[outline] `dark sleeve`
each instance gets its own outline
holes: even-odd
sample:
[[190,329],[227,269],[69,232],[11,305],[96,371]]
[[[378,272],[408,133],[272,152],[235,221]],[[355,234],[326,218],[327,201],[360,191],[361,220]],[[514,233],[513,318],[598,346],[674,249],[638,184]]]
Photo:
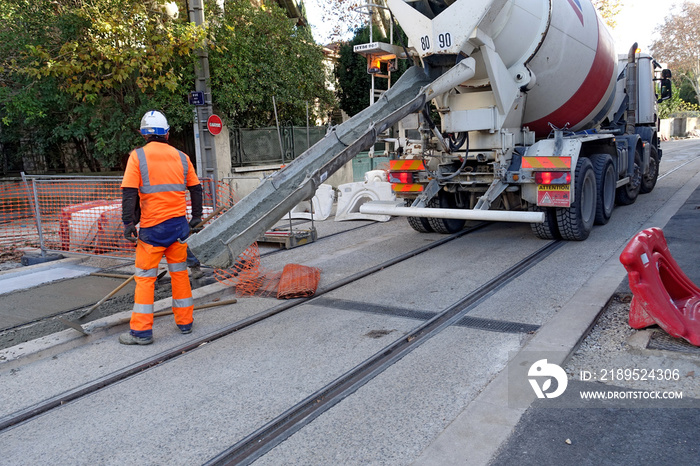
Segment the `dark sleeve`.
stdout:
[[196,185],[186,187],[190,193],[191,204],[192,210],[192,217],[201,219],[203,212],[203,194],[201,183]]
[[125,225],[131,223],[135,225],[140,221],[140,206],[138,188],[122,188],[122,220]]

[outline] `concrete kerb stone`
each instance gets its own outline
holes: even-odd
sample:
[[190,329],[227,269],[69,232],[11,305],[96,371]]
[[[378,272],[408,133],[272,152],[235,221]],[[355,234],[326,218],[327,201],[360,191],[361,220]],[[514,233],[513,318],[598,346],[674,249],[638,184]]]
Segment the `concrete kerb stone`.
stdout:
[[[25,360],[34,360],[69,350],[123,331],[118,324],[130,317],[132,311],[125,311],[86,323],[82,326],[89,335],[84,335],[73,329],[67,329],[10,347],[0,350],[0,366],[20,359]],[[220,283],[213,283],[193,290],[194,305],[209,303],[218,298],[232,295],[231,287]],[[171,309],[172,297],[154,302],[154,312],[166,311]]]
[[[506,366],[445,430],[424,450],[414,464],[430,466],[461,465],[486,465],[510,435],[527,408],[509,407],[508,388],[508,369]],[[562,365],[576,350],[625,277],[626,272],[618,260],[626,244],[619,248],[575,294],[570,301],[523,346],[519,353],[532,352],[545,352],[562,355],[547,362]],[[700,172],[672,196],[668,203],[648,220],[642,229],[654,226],[663,227],[700,185]],[[527,406],[536,399],[533,391]]]

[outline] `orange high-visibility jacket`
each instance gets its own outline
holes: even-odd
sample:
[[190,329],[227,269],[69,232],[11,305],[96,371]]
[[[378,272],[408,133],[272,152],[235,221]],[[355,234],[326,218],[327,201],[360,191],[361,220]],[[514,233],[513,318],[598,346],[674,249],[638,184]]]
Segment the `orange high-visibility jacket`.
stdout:
[[186,197],[187,187],[199,184],[199,180],[190,159],[187,155],[166,143],[153,141],[131,152],[127,164],[121,187],[126,188],[139,188],[141,215],[140,224],[142,228],[151,227],[171,218],[186,216]]

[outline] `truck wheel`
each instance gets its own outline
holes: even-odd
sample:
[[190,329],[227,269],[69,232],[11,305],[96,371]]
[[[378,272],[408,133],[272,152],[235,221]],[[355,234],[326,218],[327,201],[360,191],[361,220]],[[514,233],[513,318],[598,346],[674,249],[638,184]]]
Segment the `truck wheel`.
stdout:
[[[416,231],[422,233],[429,233],[433,231],[427,218],[423,217],[407,217],[408,222],[411,227]],[[405,205],[408,207],[412,206],[413,200],[409,199],[405,199]]]
[[562,239],[557,226],[556,213],[556,209],[549,207],[543,207],[531,204],[528,207],[528,211],[535,212],[544,212],[544,223],[531,223],[530,226],[532,231],[538,238],[548,240],[555,240]]
[[592,163],[595,176],[597,189],[596,204],[595,224],[602,225],[608,223],[615,205],[616,176],[612,157],[608,154],[595,154],[590,157]]
[[[434,231],[438,233],[449,234],[457,232],[463,229],[465,224],[465,220],[453,219],[428,218],[430,225]],[[438,194],[438,199],[433,198],[428,204],[428,207],[453,208],[456,208],[456,201],[453,194],[441,190]]]
[[579,157],[576,167],[574,189],[575,199],[569,208],[559,208],[556,210],[557,216],[557,223],[562,239],[567,240],[581,241],[586,239],[589,235],[594,223],[596,215],[596,200],[597,194],[596,179],[591,161],[587,158],[583,157]]
[[619,205],[630,205],[635,202],[641,189],[642,175],[641,171],[642,163],[642,158],[639,150],[635,150],[634,165],[634,170],[633,174],[630,178],[629,183],[616,189],[616,203]]
[[658,152],[656,147],[652,144],[650,153],[650,157],[648,169],[647,173],[643,175],[641,183],[640,192],[644,194],[651,192],[654,188],[656,184],[659,174],[659,167]]

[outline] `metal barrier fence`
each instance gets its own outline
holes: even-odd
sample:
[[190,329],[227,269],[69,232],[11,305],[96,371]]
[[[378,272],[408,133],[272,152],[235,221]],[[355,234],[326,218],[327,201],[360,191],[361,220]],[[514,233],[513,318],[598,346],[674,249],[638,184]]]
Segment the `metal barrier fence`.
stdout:
[[[23,176],[23,180],[8,180],[0,183],[0,254],[9,254],[21,247],[35,247],[45,251],[78,253],[122,258],[134,256],[134,244],[123,238],[123,224],[121,220],[121,177],[57,176]],[[236,200],[230,179],[215,183],[205,178],[201,182],[204,189],[204,216],[211,214],[220,206],[224,207],[219,215],[232,206]]]
[[[123,238],[123,224],[121,218],[121,177],[22,176],[22,180],[0,180],[0,259],[17,253],[18,247],[36,247],[43,251],[76,253],[133,260],[135,245]],[[272,274],[261,267],[258,246],[255,242],[241,255],[230,269],[214,269],[214,276],[220,283],[236,287],[236,293],[242,296],[257,295],[275,295],[279,298],[314,295],[321,273],[316,269],[298,266],[288,268],[294,273],[284,275],[288,267],[280,274]],[[222,214],[238,200],[232,187],[233,178],[226,178],[215,183],[212,179],[201,179],[204,193],[204,204],[203,215]]]
[[11,179],[0,182],[0,252],[1,256],[11,255],[19,248],[27,246],[38,247],[38,235],[37,226],[30,203],[31,193],[20,179]]

